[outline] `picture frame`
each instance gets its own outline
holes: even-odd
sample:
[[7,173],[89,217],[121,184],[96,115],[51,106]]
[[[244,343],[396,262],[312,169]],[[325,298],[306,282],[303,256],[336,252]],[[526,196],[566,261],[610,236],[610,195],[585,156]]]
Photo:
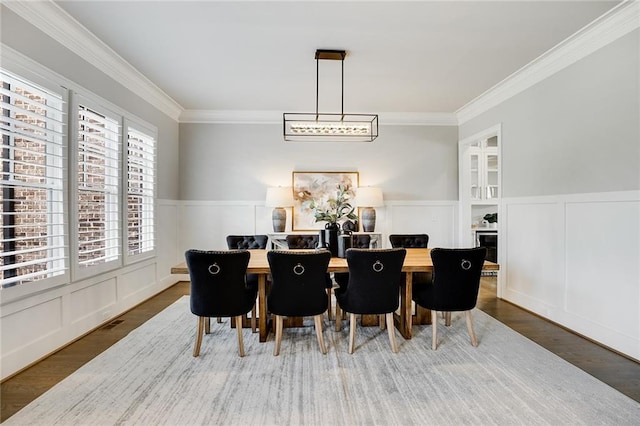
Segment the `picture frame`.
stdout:
[[294,205],[292,211],[292,231],[311,231],[323,229],[327,222],[316,222],[315,217],[315,213],[311,206],[314,201],[318,205],[326,205],[328,199],[335,198],[339,185],[343,185],[346,189],[346,196],[350,199],[355,198],[355,190],[359,184],[359,173],[355,171],[333,172],[335,171],[294,171],[292,174],[292,184],[294,199]]

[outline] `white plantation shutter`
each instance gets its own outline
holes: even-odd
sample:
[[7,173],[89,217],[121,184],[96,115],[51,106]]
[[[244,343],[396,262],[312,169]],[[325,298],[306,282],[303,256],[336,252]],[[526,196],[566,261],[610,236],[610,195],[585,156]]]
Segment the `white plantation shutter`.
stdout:
[[0,223],[1,236],[0,275],[2,288],[45,279],[64,274],[68,267],[67,252],[65,244],[64,185],[66,159],[64,145],[66,103],[61,94],[50,91],[0,69],[0,90],[2,110],[0,121],[2,136],[1,154],[2,160]]
[[155,138],[133,128],[129,126],[128,131],[127,154],[127,215],[126,219],[127,235],[127,256],[134,256],[155,250],[154,223],[155,213],[154,209],[155,187]]
[[119,214],[119,185],[120,125],[117,119],[102,111],[85,106],[81,101],[77,107],[78,121],[77,148],[77,258],[79,267],[84,268],[120,259]]

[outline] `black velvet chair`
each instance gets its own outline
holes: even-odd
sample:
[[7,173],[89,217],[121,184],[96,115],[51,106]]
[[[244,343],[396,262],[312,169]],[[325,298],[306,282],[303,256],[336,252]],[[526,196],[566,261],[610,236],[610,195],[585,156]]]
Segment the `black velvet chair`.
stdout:
[[[347,261],[349,268],[349,277],[347,285],[336,288],[335,293],[337,301],[336,323],[341,318],[340,309],[350,314],[350,330],[349,353],[353,353],[355,345],[356,314],[384,315],[392,350],[397,353],[394,328],[393,313],[399,307],[399,293],[402,269],[406,253],[406,249],[351,249],[347,250]],[[381,326],[385,326],[381,317]]]
[[[389,234],[389,240],[393,248],[428,248],[429,237],[428,234]],[[412,279],[413,286],[420,286],[428,284],[431,280],[431,272],[414,272]],[[402,281],[406,280],[405,274],[403,272]]]
[[[319,241],[319,234],[291,234],[286,236],[287,247],[291,250],[313,250],[317,248]],[[326,288],[331,289],[333,286],[333,282],[329,273],[325,274],[325,282]],[[328,318],[331,319],[331,293],[329,290],[328,297]]]
[[432,326],[432,349],[437,349],[437,311],[448,312],[464,311],[471,342],[474,347],[478,345],[473,326],[471,310],[476,306],[480,282],[481,272],[486,255],[486,247],[464,249],[449,249],[435,248],[430,252],[433,263],[433,277],[431,283],[421,286],[413,287],[412,299],[418,305],[431,310]]
[[249,251],[211,251],[189,250],[184,253],[191,281],[190,288],[190,304],[191,312],[198,317],[198,324],[193,357],[199,356],[203,330],[209,335],[211,317],[235,317],[240,357],[244,356],[244,348],[242,336],[242,317],[252,310],[256,299],[257,289],[246,288],[245,277],[250,255]]
[[[352,235],[351,240],[351,248],[357,248],[368,249],[371,243],[371,239],[370,235]],[[349,277],[349,272],[342,272],[340,273],[334,273],[334,279],[338,286],[343,286],[347,285]]]
[[288,234],[286,238],[287,245],[289,249],[316,249],[318,245],[319,239],[319,234]]
[[229,249],[233,250],[250,249],[266,249],[268,241],[268,235],[228,235],[226,238],[227,244]]
[[330,251],[319,250],[312,252],[280,251],[271,251],[267,253],[272,279],[272,284],[270,292],[267,298],[268,311],[275,315],[276,343],[275,341],[274,355],[279,355],[283,330],[283,317],[297,317],[314,316],[316,335],[322,353],[327,354],[322,332],[322,315],[327,311],[328,305],[326,282],[326,273],[331,257]]
[[[268,235],[228,235],[226,238],[227,245],[230,250],[266,249],[268,241]],[[247,287],[258,290],[258,283],[259,279],[257,274],[247,274],[246,279],[246,283]],[[256,307],[252,308],[251,324],[252,332],[257,332],[256,315]],[[220,322],[219,317],[217,322]]]
[[371,240],[371,236],[369,235],[352,235],[351,242],[352,245],[351,248],[360,248],[365,249],[370,248]]
[[427,248],[429,240],[429,236],[426,234],[389,234],[389,240],[393,248]]

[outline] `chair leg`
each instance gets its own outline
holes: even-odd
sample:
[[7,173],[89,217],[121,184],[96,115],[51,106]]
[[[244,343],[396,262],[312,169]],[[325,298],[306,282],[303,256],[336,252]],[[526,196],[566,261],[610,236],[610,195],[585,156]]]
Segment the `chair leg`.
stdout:
[[235,321],[237,333],[238,341],[239,356],[244,358],[244,352],[243,337],[242,332],[243,334],[242,322],[243,316],[241,315],[235,317]]
[[470,309],[469,311],[465,311],[466,322],[472,345],[472,346],[477,347],[478,345],[477,339],[474,330],[473,322],[472,317]]
[[196,336],[196,340],[193,353],[193,357],[198,357],[199,355],[203,332],[204,331],[205,317],[198,317],[198,320]]
[[351,313],[350,316],[350,331],[349,348],[349,352],[351,355],[354,351],[355,343],[356,321],[356,314]]
[[217,317],[217,323],[222,323],[222,318],[221,317]]
[[447,327],[451,325],[451,312],[448,312],[444,313],[443,311],[445,322],[445,324]]
[[254,303],[254,305],[251,312],[251,323],[252,333],[256,333],[257,329],[256,309],[256,305]]
[[327,288],[328,301],[328,305],[327,314],[328,320],[332,320],[332,290],[330,287],[328,290]]
[[283,326],[283,317],[279,315],[275,315],[275,320],[276,332],[275,341],[274,356],[278,356],[280,351],[280,347],[282,338]]
[[378,322],[379,320],[379,326],[381,330],[384,330],[385,328],[385,314],[380,314],[379,317]]
[[323,315],[322,314],[314,316],[315,328],[318,342],[320,349],[323,354],[326,354],[327,352],[323,336],[323,332],[322,321]]
[[339,332],[340,330],[341,332],[342,318],[342,313],[341,308],[337,302],[336,303],[336,308],[335,306],[336,311],[335,320],[335,331]]
[[433,310],[432,311],[432,340],[432,349],[435,350],[437,349],[437,311]]
[[203,317],[204,329],[204,333],[206,334],[210,334],[210,318],[208,317]]
[[393,354],[398,352],[398,350],[395,337],[395,331],[393,313],[387,313],[386,316],[386,326],[388,330],[389,337],[392,350]]

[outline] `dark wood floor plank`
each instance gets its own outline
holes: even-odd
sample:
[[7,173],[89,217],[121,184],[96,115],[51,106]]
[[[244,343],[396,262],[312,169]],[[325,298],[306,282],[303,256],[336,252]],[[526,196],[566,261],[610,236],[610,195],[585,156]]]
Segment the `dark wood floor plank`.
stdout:
[[[64,348],[0,384],[0,423],[5,420],[96,356],[107,349],[136,328],[184,295],[189,294],[189,282],[180,282],[117,318],[118,322],[112,321],[72,343]],[[478,303],[479,308],[511,328],[633,399],[640,402],[640,364],[590,341],[512,304],[496,298],[496,277],[483,277]]]

